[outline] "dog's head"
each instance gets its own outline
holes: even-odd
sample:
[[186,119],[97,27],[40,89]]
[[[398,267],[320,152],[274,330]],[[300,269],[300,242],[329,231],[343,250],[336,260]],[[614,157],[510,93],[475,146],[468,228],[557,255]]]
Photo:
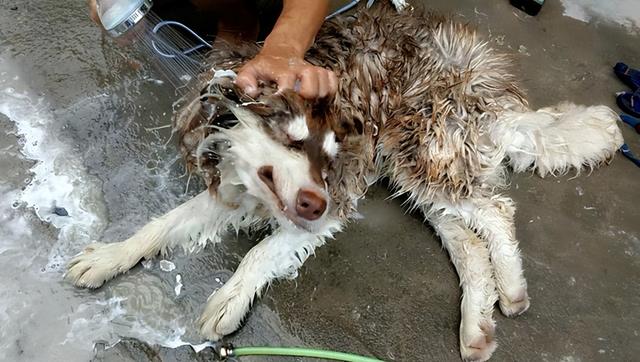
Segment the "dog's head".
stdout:
[[215,117],[222,118],[226,108],[238,121],[231,126],[220,129],[206,138],[216,143],[223,141],[225,145],[222,150],[218,147],[217,154],[220,158],[219,167],[223,177],[226,169],[232,168],[232,174],[248,193],[262,201],[281,224],[291,224],[311,232],[323,230],[328,221],[331,205],[328,189],[328,173],[340,150],[340,142],[325,112],[326,107],[306,101],[293,91],[274,92],[267,90],[256,100],[248,99],[229,83],[222,82],[213,92],[209,87],[209,101],[215,108]]

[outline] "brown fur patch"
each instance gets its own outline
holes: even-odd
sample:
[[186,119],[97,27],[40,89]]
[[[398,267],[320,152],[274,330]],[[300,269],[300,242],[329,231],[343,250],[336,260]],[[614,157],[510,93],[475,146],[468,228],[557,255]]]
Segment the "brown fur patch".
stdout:
[[[314,180],[322,182],[322,170],[327,169],[329,190],[333,201],[333,212],[343,219],[355,212],[353,200],[367,192],[367,178],[388,174],[399,193],[407,193],[413,201],[439,197],[453,201],[477,193],[491,193],[496,181],[490,178],[497,173],[490,147],[486,147],[483,135],[505,103],[515,107],[526,107],[522,92],[509,72],[509,59],[492,51],[467,25],[454,23],[447,18],[417,11],[397,13],[388,6],[381,4],[352,16],[338,17],[324,24],[307,56],[309,63],[332,69],[340,79],[336,97],[316,106],[305,103],[299,96],[287,91],[271,100],[281,102],[270,110],[255,106],[252,110],[268,119],[278,118],[273,109],[304,113],[307,117],[310,136],[302,144],[292,145],[308,155],[313,165]],[[188,165],[193,163],[192,149],[212,130],[201,128],[206,122],[195,105],[177,113],[175,125],[181,142],[181,150]],[[210,57],[211,65],[217,69],[239,69],[242,64],[257,53],[256,45],[241,48],[213,50]],[[322,151],[323,136],[331,128],[340,142],[340,153],[331,161]],[[215,185],[215,177],[208,171],[203,174],[209,185]],[[207,83],[213,75],[206,72],[199,80]]]

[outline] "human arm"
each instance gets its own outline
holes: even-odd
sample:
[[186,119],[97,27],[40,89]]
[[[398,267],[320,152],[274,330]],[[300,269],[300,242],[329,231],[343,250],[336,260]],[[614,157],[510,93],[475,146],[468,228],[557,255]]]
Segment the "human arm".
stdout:
[[260,53],[253,59],[243,66],[238,75],[237,84],[250,95],[255,96],[259,94],[258,81],[272,81],[277,83],[279,89],[295,89],[299,80],[299,93],[306,98],[319,98],[335,93],[337,86],[337,78],[332,71],[312,65],[304,61],[304,55],[311,46],[318,31],[324,20],[328,7],[328,0],[284,0],[283,9],[272,31],[265,41]]

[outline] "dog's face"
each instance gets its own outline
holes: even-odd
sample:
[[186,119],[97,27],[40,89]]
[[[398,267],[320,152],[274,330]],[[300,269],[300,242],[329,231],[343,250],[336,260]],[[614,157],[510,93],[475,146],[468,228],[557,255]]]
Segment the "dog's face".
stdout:
[[215,134],[215,139],[227,141],[226,151],[220,153],[222,165],[231,166],[247,193],[261,200],[271,211],[282,225],[292,224],[312,233],[324,229],[331,206],[328,190],[327,175],[332,163],[340,151],[340,145],[327,117],[319,112],[313,112],[312,106],[293,91],[285,91],[261,96],[256,101],[243,102],[239,100],[224,104],[238,118],[238,123],[230,128],[221,130]]

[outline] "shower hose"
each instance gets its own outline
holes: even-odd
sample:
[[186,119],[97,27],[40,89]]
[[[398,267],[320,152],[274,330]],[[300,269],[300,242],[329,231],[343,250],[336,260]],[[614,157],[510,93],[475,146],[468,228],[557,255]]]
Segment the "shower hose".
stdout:
[[362,356],[354,354],[324,350],[303,348],[287,347],[234,347],[229,344],[219,348],[219,355],[224,359],[231,357],[254,356],[279,356],[300,357],[315,358],[328,360],[352,362],[381,362],[381,360],[375,358]]

